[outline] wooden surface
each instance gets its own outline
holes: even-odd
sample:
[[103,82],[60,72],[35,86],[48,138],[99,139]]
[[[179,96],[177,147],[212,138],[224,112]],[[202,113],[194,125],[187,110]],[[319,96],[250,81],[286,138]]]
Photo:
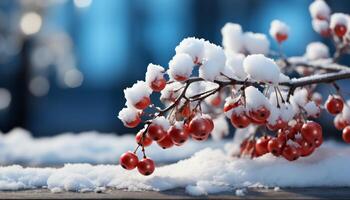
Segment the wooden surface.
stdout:
[[28,190],[12,192],[10,191],[4,192],[0,192],[0,199],[14,199],[18,198],[33,199],[75,199],[79,198],[88,199],[160,199],[187,199],[196,198],[201,199],[205,198],[212,199],[350,199],[350,188],[330,188],[283,188],[278,191],[274,191],[273,189],[248,189],[245,196],[236,196],[234,190],[232,192],[228,192],[212,195],[195,197],[187,195],[184,189],[178,189],[161,192],[145,191],[147,192],[131,192],[109,189],[102,193],[96,193],[92,192],[86,193],[65,192],[59,193],[52,193],[48,190],[44,189],[34,190]]

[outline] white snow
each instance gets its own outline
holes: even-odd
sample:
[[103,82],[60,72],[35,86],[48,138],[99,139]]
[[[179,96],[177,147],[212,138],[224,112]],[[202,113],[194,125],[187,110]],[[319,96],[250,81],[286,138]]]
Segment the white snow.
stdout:
[[329,22],[324,20],[313,19],[312,22],[312,26],[315,32],[320,33],[318,34],[325,33],[328,31],[329,27]]
[[159,116],[161,117],[156,117],[156,118],[152,120],[152,124],[158,125],[159,126],[163,128],[163,130],[167,131],[170,127],[169,119],[168,121],[164,116]]
[[288,25],[283,22],[279,20],[273,20],[270,25],[269,33],[271,36],[271,37],[276,39],[276,35],[279,34],[283,34],[288,35],[289,33],[289,29]]
[[[100,133],[93,131],[78,133],[64,133],[53,137],[33,138],[29,132],[23,129],[17,128],[6,134],[0,134],[0,163],[4,165],[17,164],[22,164],[28,166],[39,166],[61,165],[65,163],[80,163],[103,164],[112,164],[117,163],[120,155],[127,151],[132,150],[136,147],[135,137],[136,133],[120,136],[112,133],[106,134]],[[158,163],[165,163],[177,161],[189,157],[194,153],[206,147],[222,148],[229,140],[216,141],[210,140],[203,142],[199,142],[190,140],[180,147],[175,146],[171,149],[163,150],[155,143],[146,149],[148,155]],[[0,176],[0,186],[1,184],[1,174]]]
[[180,54],[176,54],[169,63],[169,73],[170,77],[174,78],[177,76],[182,76],[187,78],[191,76],[194,65],[193,61],[190,55],[182,53],[178,53]]
[[129,106],[132,106],[137,103],[144,97],[149,97],[152,92],[151,88],[150,88],[146,82],[142,81],[137,81],[137,83],[133,84],[134,85],[130,88],[128,88],[124,89],[124,95],[127,101],[127,103],[125,103]]
[[231,51],[227,51],[225,52],[226,56],[226,61],[227,75],[226,73],[224,74],[230,77],[230,78],[234,78],[238,77],[238,79],[243,80],[245,80],[247,76],[247,74],[244,70],[243,66],[243,62],[245,57],[244,54],[240,54],[234,53]]
[[347,27],[348,21],[348,16],[346,14],[342,13],[335,13],[331,15],[330,26],[331,29],[334,29],[336,25],[343,25]]
[[270,43],[265,34],[259,33],[248,32],[244,33],[243,42],[244,40],[244,46],[247,51],[251,54],[262,54],[267,55],[269,52],[270,47]]
[[222,39],[223,37],[222,44],[225,49],[226,50],[230,50],[237,53],[241,52],[243,48],[243,34],[241,26],[239,24],[231,23],[226,23],[222,29],[221,28]]
[[218,117],[213,119],[214,127],[213,131],[211,133],[212,138],[217,141],[221,139],[229,134],[229,127],[228,120],[226,120],[225,115],[221,115]]
[[184,85],[179,82],[172,82],[174,83],[166,84],[165,88],[161,91],[160,101],[166,102],[170,100],[171,99],[175,99],[179,96],[182,91],[181,89],[183,86]]
[[329,15],[330,17],[331,10],[327,4],[324,0],[315,0],[314,2],[310,4],[309,9],[310,15],[311,13],[312,18],[316,19],[317,18],[321,18],[325,20],[329,19]]
[[165,71],[163,67],[159,65],[157,65],[150,63],[147,68],[147,71],[145,75],[145,82],[149,85],[155,80],[162,78]]
[[246,106],[248,110],[253,110],[258,108],[262,106],[265,106],[268,110],[270,107],[270,103],[268,99],[256,88],[254,86],[250,86],[245,89],[246,101]]
[[190,55],[194,62],[196,59],[200,60],[202,59],[202,55],[204,47],[204,39],[198,39],[193,37],[189,37],[184,39],[183,39],[177,47],[175,48],[176,54],[180,54],[182,53]]
[[328,58],[329,56],[329,51],[328,47],[324,44],[320,42],[312,42],[307,45],[306,50],[305,56],[310,60],[315,60],[319,59]]
[[277,65],[272,59],[268,58],[261,54],[256,54],[254,55],[250,55],[245,58],[243,62],[244,69],[245,71],[249,76],[251,78],[257,81],[270,83],[274,83],[275,84],[279,82],[280,75],[280,71],[278,66]]
[[309,101],[304,107],[305,111],[306,111],[308,116],[311,117],[309,116],[313,117],[317,117],[320,113],[321,111],[319,105],[318,107],[314,101]]
[[190,158],[185,160],[180,161],[174,164],[157,167],[154,174],[145,177],[139,174],[137,170],[127,171],[116,165],[99,165],[93,166],[89,164],[67,164],[63,167],[59,168],[25,168],[17,165],[4,167],[0,167],[0,190],[15,190],[48,187],[52,192],[63,191],[75,191],[80,192],[89,191],[93,191],[98,188],[108,187],[133,191],[147,190],[162,191],[182,187],[191,195],[203,195],[226,191],[235,192],[237,196],[245,194],[245,188],[250,187],[318,187],[329,186],[334,187],[339,186],[350,187],[350,177],[348,170],[350,167],[350,147],[347,145],[342,145],[332,142],[325,142],[321,147],[314,152],[311,156],[299,159],[293,162],[267,154],[258,158],[253,159],[245,158],[233,158],[221,150],[213,149],[208,148],[198,152]]
[[224,70],[226,58],[224,51],[221,47],[206,41],[204,44],[204,51],[203,56],[202,65],[199,69],[199,77],[209,81],[213,81],[216,77],[220,75],[220,73]]
[[129,123],[135,120],[139,115],[139,111],[133,108],[127,107],[128,108],[124,108],[119,112],[118,117],[124,124]]

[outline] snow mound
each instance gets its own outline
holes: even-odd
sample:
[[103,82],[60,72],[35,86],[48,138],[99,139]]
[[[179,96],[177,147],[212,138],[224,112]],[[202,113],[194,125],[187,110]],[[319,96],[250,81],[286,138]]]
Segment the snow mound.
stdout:
[[103,188],[107,187],[132,191],[148,190],[161,191],[177,188],[185,188],[187,192],[192,195],[203,195],[226,191],[230,191],[234,192],[238,195],[244,195],[245,191],[244,188],[251,187],[308,187],[337,186],[350,186],[350,174],[347,172],[350,167],[350,147],[332,142],[327,142],[308,158],[301,158],[293,162],[267,154],[261,157],[252,160],[247,158],[233,158],[221,150],[208,148],[198,152],[190,158],[185,160],[180,161],[174,164],[157,167],[155,173],[149,176],[141,176],[136,170],[128,171],[117,165],[98,165],[94,166],[89,164],[67,164],[61,168],[24,168],[18,165],[3,167],[0,168],[0,190],[13,190],[37,188],[49,188],[52,192],[63,191],[74,191],[78,192],[93,191],[99,188]]

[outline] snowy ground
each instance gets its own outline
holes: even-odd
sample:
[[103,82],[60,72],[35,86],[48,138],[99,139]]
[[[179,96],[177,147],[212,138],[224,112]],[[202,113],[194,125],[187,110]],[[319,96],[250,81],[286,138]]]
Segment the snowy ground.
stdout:
[[[114,134],[102,134],[94,131],[77,134],[65,133],[54,137],[42,138],[33,138],[29,132],[23,129],[17,128],[6,134],[0,134],[0,161],[1,165],[20,164],[26,166],[55,166],[62,165],[66,163],[79,163],[102,164],[117,164],[120,155],[129,150],[133,150],[136,146],[134,135],[118,136]],[[225,145],[228,141],[214,141],[211,140],[204,142],[189,141],[180,148],[176,147],[166,150],[162,150],[157,144],[153,145],[147,149],[147,155],[159,163],[166,163],[175,162],[184,158],[188,158],[196,152],[206,147],[219,148],[223,149]]]
[[[56,193],[67,191],[85,192],[90,191],[102,191],[108,188],[121,189],[131,191],[149,190],[156,191],[161,191],[179,188],[184,188],[189,195],[204,195],[221,192],[230,192],[237,195],[245,195],[247,187],[276,187],[276,191],[280,187],[323,187],[350,186],[350,176],[348,172],[350,168],[350,146],[342,145],[327,141],[322,147],[318,149],[312,156],[300,159],[294,162],[289,162],[283,159],[267,155],[253,160],[241,158],[231,158],[221,149],[208,148],[195,153],[192,157],[173,164],[157,167],[155,173],[147,177],[141,176],[136,170],[126,171],[117,165],[68,164],[60,168],[26,168],[16,165],[0,168],[0,190],[12,190],[42,188],[48,188],[51,192]],[[109,144],[114,142],[108,142],[106,146],[110,148]],[[100,143],[99,139],[93,143]],[[48,145],[46,148],[53,148]]]

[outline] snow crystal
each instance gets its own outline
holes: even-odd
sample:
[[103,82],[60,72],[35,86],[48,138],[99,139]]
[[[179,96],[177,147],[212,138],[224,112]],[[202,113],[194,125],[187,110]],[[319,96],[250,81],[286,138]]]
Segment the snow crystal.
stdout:
[[350,187],[350,176],[347,172],[350,167],[350,147],[348,146],[326,141],[323,145],[314,152],[311,156],[303,158],[290,162],[280,157],[275,157],[269,154],[253,159],[243,158],[235,158],[228,156],[225,152],[208,148],[198,152],[190,158],[185,160],[180,161],[174,164],[158,167],[152,175],[146,177],[139,174],[137,170],[127,171],[118,166],[112,165],[100,165],[94,166],[87,164],[68,164],[60,168],[25,168],[18,166],[14,166],[0,167],[0,190],[14,190],[47,187],[54,192],[59,190],[68,191],[93,191],[97,188],[102,187],[108,187],[133,191],[147,190],[162,191],[177,188],[186,188],[186,192],[192,195],[203,195],[226,191],[230,191],[235,190],[237,195],[245,193],[245,187],[276,187],[276,191],[280,187],[325,187],[330,186],[335,187],[337,186]]
[[216,77],[220,75],[220,73],[224,70],[226,58],[225,54],[222,48],[221,47],[206,41],[204,45],[204,52],[203,56],[202,65],[199,69],[199,77],[209,81],[213,81]]
[[154,80],[158,79],[163,78],[163,74],[165,71],[163,67],[159,65],[157,65],[150,63],[147,68],[147,71],[145,75],[145,82],[149,84],[151,84]]
[[348,22],[348,16],[346,14],[342,13],[335,13],[331,15],[330,26],[331,29],[334,29],[336,25],[342,25],[347,26]]
[[119,112],[118,117],[124,124],[127,123],[131,122],[135,120],[139,114],[138,110],[135,110],[137,109],[126,107],[128,108],[124,108]]
[[128,88],[124,89],[124,94],[128,105],[134,105],[140,101],[143,97],[149,97],[152,92],[151,88],[143,81],[138,81],[130,88]]
[[273,20],[270,25],[269,35],[270,33],[271,37],[276,38],[276,35],[279,34],[283,34],[288,35],[289,33],[289,27],[283,22],[279,20]]
[[329,7],[324,0],[315,0],[314,2],[310,4],[309,8],[309,12],[311,13],[312,18],[316,19],[317,18],[328,19],[331,12],[330,8]]
[[226,62],[226,66],[228,71],[226,75],[230,77],[230,78],[234,78],[238,77],[238,79],[243,80],[245,80],[247,76],[247,75],[244,70],[243,66],[243,62],[245,57],[243,54],[237,54],[230,51],[226,51],[226,58],[227,56]]
[[324,58],[328,58],[329,56],[329,51],[328,47],[324,44],[320,42],[313,42],[309,44],[308,44],[306,48],[306,54],[305,56],[310,60],[315,60]]
[[183,39],[177,47],[175,48],[176,54],[187,54],[191,56],[193,61],[197,60],[195,59],[201,60],[204,46],[204,39],[198,39],[193,37],[189,37],[184,39]]
[[225,49],[225,50],[229,50],[239,53],[237,52],[241,52],[243,48],[243,35],[241,26],[239,24],[231,23],[226,23],[222,29],[221,28],[222,39],[223,37],[222,44]]
[[194,66],[194,64],[191,57],[187,54],[181,53],[177,54],[176,54],[169,63],[169,74],[171,78],[175,78],[177,76],[190,77]]
[[269,109],[270,108],[270,104],[267,98],[256,88],[252,86],[250,86],[245,89],[246,101],[246,105],[247,109],[252,110],[252,109],[256,109],[262,106],[264,106]]
[[270,43],[265,34],[260,33],[246,32],[244,35],[243,39],[244,41],[244,46],[247,51],[251,54],[262,54],[266,55],[269,53]]
[[253,55],[250,55],[245,58],[243,62],[244,69],[245,71],[249,76],[251,78],[258,81],[270,83],[278,83],[279,81],[280,75],[280,71],[277,65],[272,59],[268,58],[261,54],[257,54]]
[[154,124],[162,127],[164,131],[165,130],[168,130],[170,127],[169,119],[168,121],[164,116],[159,116],[161,117],[158,117],[152,120],[152,124]]

